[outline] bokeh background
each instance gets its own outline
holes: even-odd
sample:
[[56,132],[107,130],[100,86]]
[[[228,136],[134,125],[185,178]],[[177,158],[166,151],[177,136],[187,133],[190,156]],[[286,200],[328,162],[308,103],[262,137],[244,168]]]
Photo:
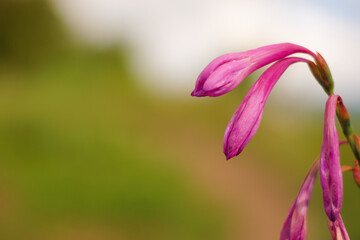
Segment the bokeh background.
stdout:
[[[259,131],[241,155],[227,162],[222,152],[222,137],[226,125],[244,95],[261,71],[255,73],[233,92],[218,98],[190,98],[198,74],[214,57],[227,52],[238,51],[278,42],[293,42],[321,52],[328,62],[335,78],[336,92],[341,94],[352,115],[355,131],[360,131],[359,77],[360,4],[356,1],[251,1],[102,0],[0,0],[0,239],[73,240],[157,239],[190,240],[278,239],[280,229],[305,175],[313,160],[319,155],[322,139],[323,110],[326,96],[314,80],[305,65],[295,65],[284,75],[269,98]],[[360,213],[360,191],[353,181],[350,173],[345,173],[342,216],[352,239],[360,239],[358,220]],[[308,239],[330,239],[323,207],[320,184],[317,180],[309,207],[308,224]],[[341,147],[341,162],[350,166],[354,161],[348,146]]]

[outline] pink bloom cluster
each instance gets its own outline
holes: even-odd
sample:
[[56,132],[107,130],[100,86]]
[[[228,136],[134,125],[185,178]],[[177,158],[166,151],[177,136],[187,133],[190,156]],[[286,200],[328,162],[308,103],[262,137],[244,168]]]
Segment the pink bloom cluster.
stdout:
[[[227,160],[240,154],[258,130],[266,101],[272,89],[286,69],[292,64],[299,62],[307,63],[319,82],[330,95],[326,103],[324,127],[323,142],[320,156],[311,167],[289,212],[281,231],[280,240],[303,240],[306,236],[306,218],[309,201],[316,177],[319,171],[323,195],[324,206],[328,221],[329,228],[333,239],[349,239],[348,235],[340,215],[343,194],[342,173],[340,164],[339,143],[335,122],[337,102],[342,100],[339,95],[332,95],[331,83],[325,79],[331,76],[321,55],[316,54],[305,48],[291,43],[284,43],[266,46],[244,52],[225,54],[215,59],[202,71],[197,80],[195,88],[190,95],[200,97],[206,96],[215,97],[230,92],[255,70],[274,62],[259,78],[250,89],[240,105],[236,110],[226,128],[224,138],[223,147]],[[309,55],[316,61],[311,61],[304,58],[288,56],[295,53],[304,53]]]

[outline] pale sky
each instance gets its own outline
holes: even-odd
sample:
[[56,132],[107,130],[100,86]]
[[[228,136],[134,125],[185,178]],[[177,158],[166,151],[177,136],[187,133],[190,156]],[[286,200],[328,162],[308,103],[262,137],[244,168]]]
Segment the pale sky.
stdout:
[[[160,94],[172,96],[189,96],[199,72],[214,58],[225,53],[241,51],[274,43],[287,42],[298,44],[321,53],[329,64],[335,80],[336,92],[342,96],[345,103],[350,102],[360,111],[360,94],[356,93],[360,90],[360,19],[360,1],[354,0],[253,0],[249,1],[235,0],[214,1],[210,0],[52,0],[58,12],[73,33],[85,41],[100,46],[126,41],[133,51],[134,56],[131,60],[134,72],[144,77],[143,83]],[[283,93],[289,93],[287,97],[296,102],[301,101],[305,94],[310,102],[320,97],[324,101],[324,95],[313,79],[305,64],[292,66],[279,82],[276,91]]]

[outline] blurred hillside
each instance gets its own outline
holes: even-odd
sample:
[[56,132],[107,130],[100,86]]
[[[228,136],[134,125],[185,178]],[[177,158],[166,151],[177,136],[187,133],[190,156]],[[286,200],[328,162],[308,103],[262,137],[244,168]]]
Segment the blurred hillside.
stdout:
[[[99,50],[76,41],[68,34],[48,3],[40,0],[2,0],[0,6],[0,239],[7,239],[165,239],[207,240],[242,239],[276,239],[287,212],[312,161],[319,153],[322,136],[322,113],[283,109],[276,101],[270,101],[264,114],[264,120],[258,134],[239,158],[226,162],[222,152],[222,134],[228,121],[253,80],[249,78],[238,91],[216,99],[171,100],[160,98],[138,85],[129,65],[131,51],[125,43]],[[360,212],[358,205],[360,194],[350,175],[345,175],[345,191],[343,217],[351,237],[355,239],[360,237],[355,218]],[[309,225],[309,239],[330,239],[322,207],[321,191],[317,183],[310,208]],[[352,159],[349,150],[344,146],[344,161],[349,165]]]

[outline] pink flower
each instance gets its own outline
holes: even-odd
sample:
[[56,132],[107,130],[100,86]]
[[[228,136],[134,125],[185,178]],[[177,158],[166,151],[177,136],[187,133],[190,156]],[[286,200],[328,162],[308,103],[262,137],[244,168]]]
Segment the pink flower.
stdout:
[[304,62],[308,63],[311,61],[301,58],[290,57],[292,58],[285,58],[280,60],[274,64],[264,72],[251,88],[240,105],[235,112],[226,128],[224,138],[223,147],[225,155],[229,159],[241,153],[241,152],[257,131],[259,126],[266,101],[272,89],[280,77],[291,64],[298,62]]
[[309,202],[312,191],[319,169],[319,162],[320,164],[319,157],[311,167],[306,176],[302,184],[299,192],[289,212],[281,231],[280,240],[305,240],[307,232],[306,222],[306,218],[308,207]]
[[331,235],[333,240],[350,240],[347,231],[345,227],[342,219],[340,215],[339,216],[334,222],[328,219],[328,224]]
[[197,80],[195,88],[191,94],[193,96],[201,97],[206,96],[216,97],[231,91],[237,86],[249,75],[256,70],[266,65],[295,53],[305,53],[317,58],[315,54],[309,50],[301,46],[289,43],[282,43],[262,47],[238,53],[232,53],[223,55],[215,59],[202,71]]
[[341,97],[337,95],[330,95],[328,99],[326,104],[324,126],[323,141],[321,150],[320,161],[320,176],[321,184],[323,191],[323,198],[325,211],[329,219],[334,222],[339,218],[343,197],[343,186],[342,173],[340,164],[339,145],[338,134],[336,128],[335,122],[336,112],[336,106],[339,99],[341,102]]
[[[198,77],[195,88],[191,95],[200,97],[205,96],[219,96],[232,90],[254,71],[272,62],[276,62],[265,71],[250,89],[242,102],[233,115],[225,130],[223,146],[225,155],[229,159],[240,154],[258,130],[266,101],[272,89],[286,69],[293,63],[302,62],[307,63],[317,80],[328,94],[333,94],[333,83],[330,71],[327,64],[320,54],[316,55],[307,49],[300,46],[288,43],[282,43],[259,48],[239,53],[226,54],[217,58],[210,63]],[[323,194],[324,207],[327,215],[329,227],[333,240],[350,240],[340,215],[343,198],[342,173],[340,163],[338,136],[335,123],[336,109],[342,102],[341,97],[337,95],[330,95],[326,104],[323,140],[320,157],[315,162],[304,179],[297,197],[292,205],[281,231],[280,240],[306,240],[306,215],[311,194],[318,171],[320,171],[320,178]],[[349,117],[345,107],[339,108],[339,120],[343,127],[349,127]],[[315,63],[304,58],[292,57],[286,57],[297,52],[309,54],[315,59]],[[360,171],[356,161],[354,169],[354,179],[360,183]]]

